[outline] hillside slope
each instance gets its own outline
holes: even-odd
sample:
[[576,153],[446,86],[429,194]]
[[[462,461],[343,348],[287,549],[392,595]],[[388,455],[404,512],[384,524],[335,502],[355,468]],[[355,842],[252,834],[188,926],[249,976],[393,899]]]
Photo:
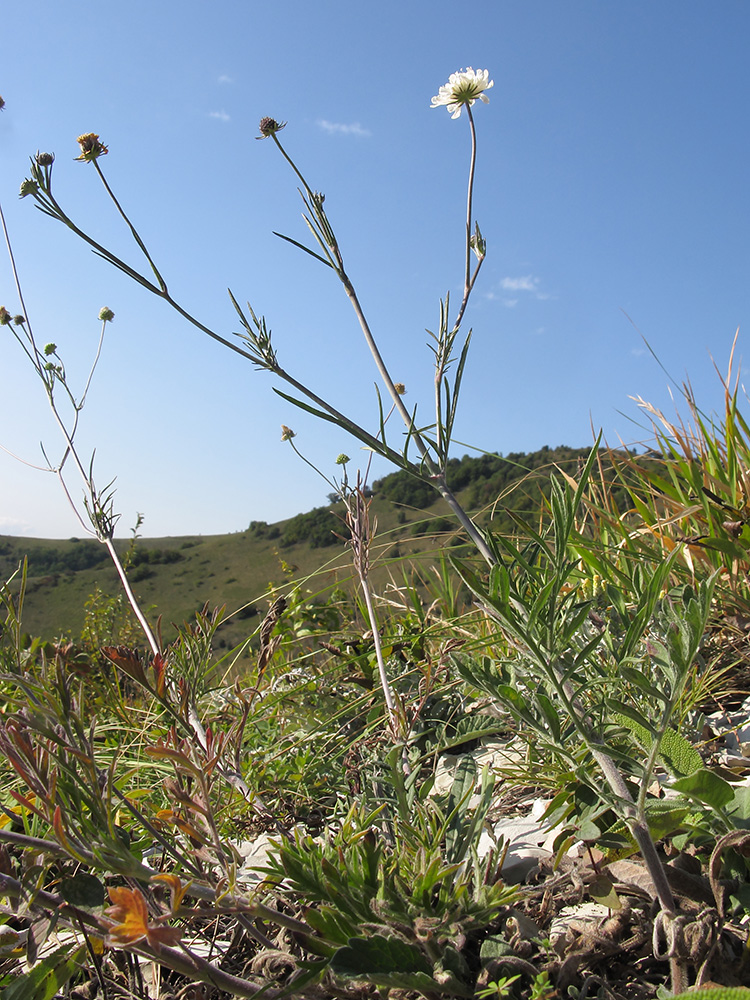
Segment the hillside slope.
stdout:
[[[171,624],[190,620],[198,608],[226,606],[228,618],[220,633],[221,646],[231,647],[246,639],[267,609],[269,589],[289,587],[293,579],[315,594],[337,584],[349,586],[351,574],[347,548],[341,537],[343,504],[332,503],[279,523],[251,522],[247,530],[226,535],[125,539],[117,544],[123,554],[133,544],[129,577],[138,597],[152,623],[161,615],[165,639],[172,634]],[[117,595],[121,588],[104,546],[93,540],[72,539],[57,541],[0,536],[0,575],[7,580],[27,558],[28,576],[23,616],[24,631],[48,639],[79,636],[84,623],[86,601],[98,590],[104,595]],[[527,454],[491,455],[451,460],[448,480],[464,504],[482,519],[492,517],[494,530],[507,531],[513,527],[507,509],[527,517],[538,517],[542,495],[547,493],[550,472],[557,466],[573,473],[588,451],[560,447]],[[435,561],[436,553],[447,545],[456,547],[463,542],[442,500],[430,488],[400,471],[373,483],[371,514],[377,521],[375,582],[384,582],[391,571],[401,579],[403,570],[394,563],[427,564]]]

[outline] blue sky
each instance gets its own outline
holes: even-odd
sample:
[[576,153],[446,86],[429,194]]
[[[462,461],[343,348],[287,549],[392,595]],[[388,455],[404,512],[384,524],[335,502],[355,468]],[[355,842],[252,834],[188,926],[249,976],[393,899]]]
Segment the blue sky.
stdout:
[[[154,536],[242,531],[251,519],[275,521],[324,502],[328,487],[280,441],[280,424],[292,425],[301,451],[329,474],[341,450],[365,467],[359,446],[275,396],[271,377],[212,342],[96,257],[75,237],[16,196],[32,153],[55,152],[55,193],[79,224],[108,246],[138,260],[90,165],[74,162],[79,133],[97,131],[110,148],[101,165],[181,304],[227,337],[239,329],[226,288],[267,318],[282,365],[360,421],[376,429],[376,374],[344,294],[332,273],[273,234],[307,238],[294,178],[270,141],[256,142],[257,122],[266,114],[289,123],[280,137],[314,189],[322,190],[352,277],[388,364],[426,423],[430,416],[432,374],[425,328],[436,329],[441,296],[460,298],[469,135],[465,115],[456,121],[429,102],[451,73],[466,66],[490,69],[490,106],[474,106],[479,145],[474,212],[488,243],[488,255],[466,318],[474,335],[456,438],[501,453],[592,442],[592,425],[613,442],[642,440],[635,394],[673,413],[667,378],[643,345],[642,335],[678,381],[688,375],[706,410],[721,405],[712,356],[723,370],[737,327],[741,355],[750,304],[747,177],[750,8],[744,1],[478,0],[462,12],[446,1],[377,3],[133,0],[126,4],[39,0],[32,9],[13,0],[4,6],[0,130],[0,193],[37,339],[57,343],[73,386],[82,388],[99,333],[98,310],[107,304],[115,313],[77,438],[101,485],[116,477],[121,535],[144,513],[143,533]],[[61,450],[43,395],[7,332],[0,340],[0,445],[33,464]],[[52,538],[83,534],[55,480],[0,453],[0,532]],[[0,265],[0,304],[19,312],[7,262]]]

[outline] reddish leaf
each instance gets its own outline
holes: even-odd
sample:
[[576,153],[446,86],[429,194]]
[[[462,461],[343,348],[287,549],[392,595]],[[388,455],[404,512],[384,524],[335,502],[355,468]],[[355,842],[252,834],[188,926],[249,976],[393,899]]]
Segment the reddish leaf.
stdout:
[[154,950],[159,952],[163,946],[173,946],[180,940],[182,933],[180,929],[168,926],[162,923],[163,918],[158,918],[154,923],[149,923],[148,911],[145,898],[139,890],[122,887],[109,888],[109,895],[113,905],[106,911],[109,918],[113,921],[109,934],[110,943],[115,946],[130,947],[145,939]]
[[140,655],[137,651],[124,646],[103,646],[101,651],[115,666],[144,686],[149,687]]
[[107,915],[113,922],[109,932],[111,940],[116,944],[127,946],[134,944],[148,936],[148,913],[146,903],[142,893],[135,889],[130,889],[123,887],[113,887],[108,890],[110,899],[113,905],[106,910]]

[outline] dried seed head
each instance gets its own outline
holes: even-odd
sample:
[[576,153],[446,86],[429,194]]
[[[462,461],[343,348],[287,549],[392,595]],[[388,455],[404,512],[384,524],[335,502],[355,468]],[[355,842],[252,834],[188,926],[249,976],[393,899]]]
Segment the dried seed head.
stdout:
[[25,322],[25,317],[20,314],[13,316],[13,324],[17,326],[22,326]]
[[8,311],[4,306],[0,306],[0,325],[9,325],[12,319],[11,315]]
[[281,441],[288,441],[295,437],[295,432],[290,428],[282,423],[281,427],[282,431]]
[[403,383],[398,382],[394,384],[394,388],[396,392],[399,396],[405,395],[407,390]]
[[261,139],[272,135],[281,130],[286,126],[286,122],[280,123],[271,117],[264,117],[260,120],[259,127],[261,135],[255,138]]

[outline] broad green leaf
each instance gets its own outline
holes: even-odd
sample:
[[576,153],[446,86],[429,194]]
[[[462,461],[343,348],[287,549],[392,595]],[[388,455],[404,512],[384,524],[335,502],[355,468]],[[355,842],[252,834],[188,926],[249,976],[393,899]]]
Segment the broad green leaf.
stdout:
[[72,877],[60,879],[59,892],[66,902],[76,907],[93,908],[103,905],[105,900],[105,888],[96,876],[81,872]]
[[365,938],[351,938],[347,945],[337,950],[331,961],[331,968],[339,976],[354,979],[369,978],[374,975],[385,976],[396,973],[401,975],[420,973],[431,975],[432,967],[420,949],[394,936],[375,935]]
[[[659,758],[673,776],[680,778],[690,775],[702,768],[703,761],[697,749],[684,737],[675,730],[667,729],[662,738],[659,749]],[[630,730],[640,745],[647,751],[651,750],[654,740],[654,733],[644,724],[647,720],[637,721],[640,717],[636,710],[620,702],[612,702],[612,706],[620,710],[615,717],[617,722]]]
[[745,785],[734,789],[734,797],[727,810],[727,812],[733,823],[737,828],[744,829],[750,828],[750,787]]
[[672,1000],[750,1000],[750,989],[739,987],[712,987],[708,988],[703,988],[679,994],[673,997]]
[[662,739],[660,747],[660,757],[671,773],[679,777],[688,776],[702,768],[703,761],[697,749],[677,731],[672,729],[667,729]]
[[705,768],[701,768],[693,773],[674,782],[672,787],[692,799],[696,799],[716,809],[721,809],[729,804],[734,798],[734,791],[731,785],[717,774]]
[[587,886],[588,894],[597,902],[614,910],[620,910],[622,906],[621,902],[615,890],[612,882],[605,874],[600,874],[593,879]]

